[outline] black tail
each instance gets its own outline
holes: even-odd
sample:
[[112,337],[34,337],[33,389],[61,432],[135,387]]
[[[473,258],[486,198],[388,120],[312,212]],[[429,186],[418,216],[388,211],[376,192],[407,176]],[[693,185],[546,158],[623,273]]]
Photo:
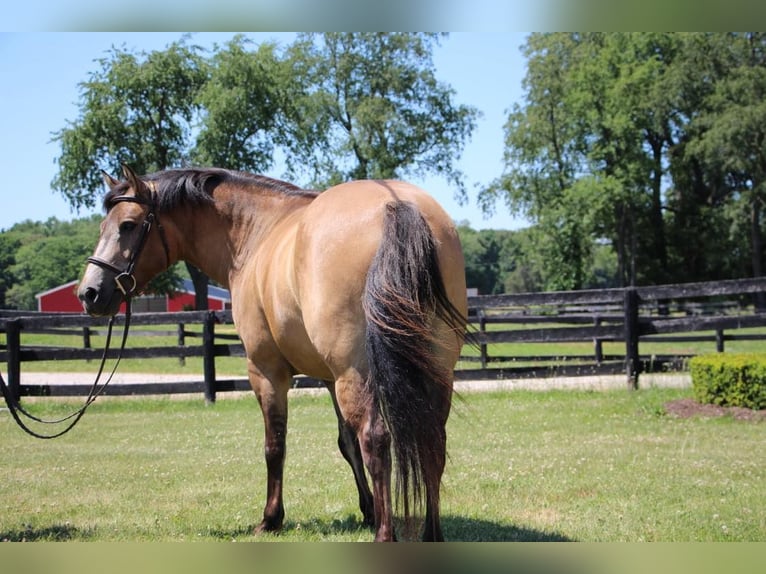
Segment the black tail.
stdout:
[[363,302],[367,321],[366,348],[369,365],[368,388],[390,434],[396,466],[396,493],[403,506],[405,521],[410,517],[410,500],[414,507],[422,506],[424,486],[431,504],[438,510],[438,488],[444,466],[445,422],[451,397],[453,375],[451,366],[441,365],[435,360],[435,351],[439,344],[433,332],[433,320],[436,315],[456,331],[456,336],[462,336],[467,321],[448,299],[438,263],[434,240],[429,227],[415,205],[409,202],[397,201],[388,204],[381,243],[368,272]]

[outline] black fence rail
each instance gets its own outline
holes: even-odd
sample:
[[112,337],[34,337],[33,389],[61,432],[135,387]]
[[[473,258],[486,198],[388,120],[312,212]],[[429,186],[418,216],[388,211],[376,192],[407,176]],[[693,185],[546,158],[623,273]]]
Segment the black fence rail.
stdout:
[[[715,341],[716,350],[724,352],[726,340],[766,340],[766,331],[742,333],[741,329],[766,327],[766,313],[757,311],[752,303],[754,294],[766,292],[766,278],[632,288],[469,297],[469,312],[476,348],[463,356],[455,379],[474,380],[537,377],[625,374],[628,389],[637,388],[639,373],[683,370],[689,354],[641,354],[641,344]],[[182,362],[188,357],[203,357],[203,370],[200,381],[124,383],[110,385],[104,394],[119,395],[202,392],[211,403],[219,392],[249,390],[247,378],[224,379],[216,375],[216,357],[244,356],[244,348],[234,332],[216,332],[216,326],[232,324],[231,311],[194,311],[173,313],[134,313],[131,325],[131,345],[124,350],[123,359],[173,357]],[[45,314],[0,310],[0,362],[5,363],[9,387],[16,396],[74,396],[87,394],[90,385],[22,384],[21,368],[37,361],[100,360],[103,351],[92,346],[91,337],[105,334],[108,320],[91,318],[81,314]],[[590,352],[510,355],[504,348],[506,343],[531,344],[544,350],[545,344],[588,343]],[[82,343],[66,347],[23,344],[23,334],[70,335]],[[137,346],[143,336],[175,337],[175,345]],[[318,386],[323,383],[306,377],[295,377],[294,386]],[[604,344],[617,343],[618,352],[604,353]],[[106,355],[112,360],[117,355],[116,347]],[[120,326],[125,318],[118,317],[115,325]]]
[[[754,308],[754,295],[766,291],[766,277],[752,279],[617,289],[480,296],[469,298],[469,313],[479,353],[460,357],[464,363],[479,362],[481,368],[456,371],[456,378],[513,378],[559,376],[580,376],[625,373],[628,388],[637,389],[639,373],[683,370],[690,354],[649,354],[640,352],[641,343],[680,343],[714,341],[716,350],[723,353],[726,341],[743,340],[766,340],[766,333],[739,333],[742,329],[766,327],[766,314]],[[512,356],[502,353],[503,343],[589,343],[593,351],[587,354],[547,354]],[[604,343],[621,343],[621,353],[604,354]]]
[[[231,311],[192,311],[171,313],[137,313],[132,315],[129,338],[135,345],[136,337],[176,337],[176,345],[128,346],[121,353],[123,359],[177,358],[182,365],[187,357],[203,357],[203,371],[201,380],[190,382],[154,382],[110,384],[103,395],[168,394],[202,392],[209,402],[215,401],[217,392],[249,390],[247,378],[225,379],[216,376],[216,357],[244,356],[244,349],[236,334],[216,332],[216,325],[232,324]],[[81,384],[21,384],[21,364],[42,361],[86,360],[98,363],[104,353],[103,349],[93,348],[91,342],[93,336],[106,334],[109,320],[92,318],[82,314],[38,314],[0,311],[0,333],[5,333],[5,343],[0,346],[0,362],[6,362],[8,388],[18,398],[22,396],[79,396],[88,394],[91,385]],[[82,345],[77,347],[35,346],[22,344],[22,333],[64,335],[81,337]],[[124,316],[118,316],[115,321],[116,332],[113,336],[112,348],[106,353],[107,359],[115,360],[119,352],[119,329],[124,326]],[[317,381],[301,377],[295,380],[295,386],[318,385]],[[150,329],[141,330],[142,326],[174,326],[174,330]],[[187,344],[189,339],[200,339],[200,344]],[[197,326],[199,330],[190,330],[188,326]]]

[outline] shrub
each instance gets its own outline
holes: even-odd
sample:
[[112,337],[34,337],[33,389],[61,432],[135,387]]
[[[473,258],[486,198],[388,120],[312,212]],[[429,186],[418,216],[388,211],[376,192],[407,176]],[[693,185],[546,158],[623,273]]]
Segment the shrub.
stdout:
[[735,354],[719,353],[694,357],[690,361],[690,367],[694,397],[698,402],[726,406],[735,406],[756,409],[766,409],[766,354],[761,353]]

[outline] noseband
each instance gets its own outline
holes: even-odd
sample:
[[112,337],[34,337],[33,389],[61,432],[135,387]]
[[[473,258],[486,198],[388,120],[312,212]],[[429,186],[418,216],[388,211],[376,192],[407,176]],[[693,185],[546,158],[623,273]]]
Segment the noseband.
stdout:
[[137,286],[137,282],[133,272],[146,243],[150,231],[155,221],[165,253],[167,266],[170,265],[169,249],[164,229],[156,214],[156,207],[154,202],[148,202],[135,196],[122,195],[111,199],[116,203],[126,202],[139,204],[148,206],[148,212],[144,219],[138,239],[126,267],[122,270],[108,262],[95,256],[88,257],[87,262],[98,266],[115,274],[115,282],[117,287],[126,299],[133,295]]

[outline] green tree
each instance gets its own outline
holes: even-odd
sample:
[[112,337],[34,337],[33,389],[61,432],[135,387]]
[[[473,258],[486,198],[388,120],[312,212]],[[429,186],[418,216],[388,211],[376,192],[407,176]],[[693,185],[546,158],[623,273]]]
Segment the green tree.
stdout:
[[498,294],[506,291],[506,279],[516,268],[519,251],[516,240],[516,232],[504,230],[495,230],[489,229],[478,231],[471,228],[467,222],[461,222],[458,226],[458,231],[463,249],[465,261],[466,280],[468,287],[477,288],[480,294]]
[[263,43],[251,50],[253,43],[243,36],[237,35],[223,47],[215,51],[210,62],[210,76],[197,94],[197,101],[202,111],[201,127],[192,154],[195,162],[201,165],[211,165],[255,172],[265,171],[273,166],[276,146],[286,141],[287,123],[286,117],[291,95],[286,87],[289,69],[273,43]]
[[321,34],[301,34],[288,51],[290,66],[294,73],[292,108],[294,132],[288,163],[292,171],[306,170],[319,187],[351,179],[393,178],[430,173],[442,176],[455,186],[459,194],[465,195],[463,176],[454,164],[474,128],[478,112],[475,108],[454,103],[454,90],[437,80],[432,58],[433,47],[438,41],[438,34],[414,33],[325,33]]
[[[101,170],[119,173],[121,164],[129,164],[138,174],[179,166],[188,160],[191,148],[192,130],[199,111],[196,95],[208,78],[208,67],[199,47],[188,45],[185,38],[161,51],[135,53],[124,48],[112,48],[108,56],[99,60],[99,69],[90,74],[89,79],[81,84],[80,117],[55,134],[53,139],[61,144],[61,153],[57,161],[59,168],[51,186],[62,194],[74,207],[93,206],[104,185]],[[198,270],[188,265],[195,287],[197,308],[207,308],[207,278]],[[151,288],[158,292],[178,282],[177,272],[172,269],[152,283]]]
[[724,199],[732,232],[744,237],[749,245],[749,271],[754,276],[762,276],[764,272],[764,206],[766,202],[766,103],[766,34],[761,33],[706,35],[692,46],[714,56],[699,73],[707,72],[714,82],[706,92],[700,112],[692,119],[690,129],[692,133],[686,152],[704,166],[707,181],[716,183],[721,192],[718,197]]
[[55,218],[51,218],[45,222],[22,222],[0,236],[0,241],[9,244],[14,248],[9,258],[13,262],[7,269],[9,285],[7,290],[5,304],[10,307],[20,309],[36,309],[36,294],[77,278],[81,272],[83,263],[93,250],[98,236],[99,218],[94,217],[68,222],[62,222]]
[[112,173],[121,173],[121,164],[129,164],[138,174],[179,166],[188,160],[192,128],[198,112],[195,96],[207,79],[208,67],[199,47],[189,46],[183,38],[161,51],[135,53],[125,48],[112,48],[108,55],[98,60],[99,67],[81,85],[80,118],[54,134],[53,140],[60,143],[61,153],[57,160],[59,168],[52,184],[76,209],[82,206],[93,207],[103,187],[102,169]]
[[545,287],[550,289],[563,288],[581,288],[591,230],[583,227],[583,213],[570,211],[570,207],[589,208],[589,203],[570,198],[576,178],[583,170],[587,159],[583,152],[585,135],[580,126],[582,120],[576,114],[578,100],[571,95],[577,92],[571,74],[577,41],[573,36],[564,34],[532,34],[523,50],[529,62],[524,84],[526,105],[515,104],[512,108],[506,126],[505,173],[480,193],[479,200],[485,210],[491,211],[499,199],[516,215],[522,215],[546,230],[540,237],[546,240],[547,248],[541,251],[548,259],[550,272],[545,280]]
[[[759,157],[763,157],[762,146],[762,39],[759,35],[718,35],[657,33],[531,34],[524,48],[529,67],[524,81],[525,101],[512,109],[506,128],[505,172],[480,193],[480,202],[490,211],[499,200],[534,223],[542,231],[538,248],[545,262],[545,288],[579,288],[588,284],[596,253],[608,242],[615,253],[619,285],[705,279],[705,273],[731,274],[740,263],[725,262],[720,255],[740,253],[736,239],[721,247],[729,214],[747,211],[750,221],[760,221]],[[761,224],[750,225],[754,254],[763,252],[758,246]]]
[[20,246],[19,240],[12,235],[6,232],[0,232],[0,308],[6,308],[7,304],[6,298],[6,294],[9,288],[11,288],[15,281],[14,276],[11,270],[16,261],[15,256],[16,252]]
[[[100,168],[115,172],[121,163],[129,163],[138,173],[178,166],[189,161],[257,172],[272,166],[275,154],[284,151],[290,174],[306,170],[317,186],[352,178],[400,177],[406,174],[433,172],[445,176],[464,195],[463,177],[453,164],[474,128],[477,110],[453,104],[454,91],[436,80],[430,52],[438,37],[433,34],[303,34],[284,54],[269,42],[251,50],[249,41],[239,35],[207,57],[184,38],[162,51],[139,53],[114,48],[81,86],[80,118],[54,135],[62,150],[53,184],[75,207],[94,204],[97,191],[102,189]],[[206,305],[207,279],[191,266],[187,266],[196,287],[198,309]]]

